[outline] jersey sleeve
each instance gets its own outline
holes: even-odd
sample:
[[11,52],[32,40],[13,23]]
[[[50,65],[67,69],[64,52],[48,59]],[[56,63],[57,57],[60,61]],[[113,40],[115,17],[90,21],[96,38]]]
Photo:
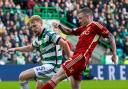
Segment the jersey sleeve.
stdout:
[[82,33],[82,29],[80,28],[76,28],[78,29],[72,30],[72,32],[73,34],[77,36],[78,36]]
[[93,26],[95,30],[96,28],[96,33],[105,38],[108,37],[108,36],[110,33],[107,28],[102,25],[102,24],[96,22],[95,21]]
[[50,32],[48,33],[49,37],[49,40],[54,43],[57,44],[58,44],[59,40],[60,40],[61,36],[54,32]]

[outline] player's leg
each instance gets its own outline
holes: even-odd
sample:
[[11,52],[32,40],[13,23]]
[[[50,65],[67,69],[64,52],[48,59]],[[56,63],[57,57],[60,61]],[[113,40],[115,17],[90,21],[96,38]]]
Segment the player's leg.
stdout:
[[[78,55],[73,56],[73,58],[69,60],[68,60],[62,64],[62,65],[58,72],[53,76],[51,80],[46,83],[44,83],[46,84],[39,89],[54,89],[57,84],[62,80],[66,78],[64,77],[67,77],[68,75],[68,77],[72,75],[77,74],[80,72],[82,72],[83,68],[85,65],[85,60],[81,58],[83,58],[83,56],[78,54]],[[82,63],[82,67],[81,65]],[[80,61],[77,61],[78,60]]]
[[43,86],[44,82],[41,81],[43,80],[37,80],[36,83],[36,89],[40,89],[41,86]]
[[55,69],[56,70],[54,66],[51,64],[45,64],[41,66],[39,66],[34,68],[34,70],[36,74],[36,80],[37,80],[36,84],[36,88],[39,89],[41,85],[42,85],[52,78],[52,77],[55,73]]
[[55,86],[61,81],[67,77],[65,73],[63,68],[62,67],[58,70],[60,71],[56,71],[58,72],[51,78],[52,79],[47,82],[42,86],[41,87],[40,89],[54,89]]
[[73,79],[75,78],[72,76],[70,78],[72,89],[80,89],[80,80]]
[[[74,69],[74,72],[72,76],[70,77],[72,89],[80,89],[80,83],[82,75],[82,72],[85,67],[86,67],[85,63],[85,59],[82,57],[80,61],[77,62],[73,65],[72,66],[70,69],[72,69],[72,73]],[[74,60],[77,61],[75,60],[79,60],[79,56],[77,56]],[[74,63],[73,61],[72,63]]]
[[51,80],[53,80],[56,84],[65,79],[66,77],[67,79],[67,77],[64,71],[63,67],[60,67],[60,68],[57,73],[53,76]]
[[28,80],[35,77],[36,76],[34,71],[31,67],[31,69],[26,70],[20,73],[19,78],[20,83],[21,87],[21,89],[29,89]]
[[[64,72],[62,67],[61,69],[60,67],[60,70],[56,73],[58,74],[55,74],[49,82],[45,84],[45,86],[39,89],[46,89],[44,88],[48,89],[54,89],[55,86],[61,81],[67,77]],[[80,81],[79,80],[75,80],[72,76],[70,77],[72,88],[73,89],[80,89]],[[42,84],[42,86],[43,86],[43,85]],[[51,85],[52,85],[52,86],[51,87]],[[50,87],[51,88],[49,88],[49,87]]]

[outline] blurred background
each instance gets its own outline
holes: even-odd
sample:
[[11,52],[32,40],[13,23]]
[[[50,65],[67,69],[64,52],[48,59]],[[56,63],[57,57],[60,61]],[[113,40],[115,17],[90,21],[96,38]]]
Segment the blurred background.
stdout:
[[[0,49],[6,49],[14,47],[19,47],[24,46],[30,44],[35,37],[33,35],[31,29],[30,29],[28,24],[29,18],[33,15],[39,15],[41,16],[46,28],[48,28],[52,30],[59,30],[53,28],[52,23],[55,19],[55,21],[59,21],[65,26],[74,29],[80,26],[77,17],[77,11],[85,7],[90,7],[94,14],[94,20],[99,22],[105,25],[108,30],[114,35],[116,39],[117,52],[118,62],[117,60],[117,65],[113,65],[112,61],[111,60],[111,48],[110,44],[107,39],[101,39],[98,45],[94,51],[90,63],[89,69],[87,72],[91,72],[91,74],[99,79],[104,80],[104,79],[109,80],[127,80],[128,78],[128,66],[125,64],[128,64],[128,0],[0,0]],[[25,52],[21,53],[22,52],[18,52],[7,54],[2,51],[0,51],[0,79],[3,80],[18,80],[18,76],[21,71],[34,66],[40,64],[40,54],[39,52],[35,50],[34,52],[28,52],[30,53]],[[67,36],[61,33],[60,33],[62,37],[67,38],[73,45],[74,50],[78,37],[71,36]],[[7,77],[8,73],[10,73],[11,77],[9,76]],[[85,74],[86,76],[86,71],[84,71],[83,75]]]

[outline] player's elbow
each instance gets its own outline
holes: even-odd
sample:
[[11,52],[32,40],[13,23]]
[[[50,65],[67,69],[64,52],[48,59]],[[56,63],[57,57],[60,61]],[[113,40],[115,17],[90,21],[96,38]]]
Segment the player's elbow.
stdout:
[[110,41],[111,42],[115,40],[115,36],[114,38],[113,34],[110,33],[108,37],[108,38]]
[[68,45],[66,41],[61,38],[58,43],[62,48],[66,47]]
[[63,49],[68,46],[67,42],[65,40],[62,45],[61,45]]

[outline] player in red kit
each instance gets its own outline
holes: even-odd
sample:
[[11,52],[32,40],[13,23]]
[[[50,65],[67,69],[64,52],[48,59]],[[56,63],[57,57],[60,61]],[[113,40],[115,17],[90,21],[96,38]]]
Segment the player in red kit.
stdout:
[[104,26],[97,22],[93,21],[93,15],[92,11],[88,8],[83,8],[85,9],[80,10],[78,14],[78,19],[81,26],[75,30],[68,29],[61,25],[62,24],[56,23],[56,26],[64,33],[68,35],[74,35],[79,36],[79,38],[78,42],[76,46],[76,48],[72,57],[68,60],[64,62],[58,72],[53,76],[51,80],[48,81],[45,85],[41,86],[41,88],[39,89],[54,89],[55,86],[62,80],[66,77],[72,76],[71,77],[72,89],[80,89],[80,81],[82,72],[87,65],[88,65],[89,61],[90,58],[94,49],[98,43],[101,37],[108,38],[112,46],[112,60],[115,64],[116,62],[116,46],[114,36],[109,32],[107,28],[104,27]]

